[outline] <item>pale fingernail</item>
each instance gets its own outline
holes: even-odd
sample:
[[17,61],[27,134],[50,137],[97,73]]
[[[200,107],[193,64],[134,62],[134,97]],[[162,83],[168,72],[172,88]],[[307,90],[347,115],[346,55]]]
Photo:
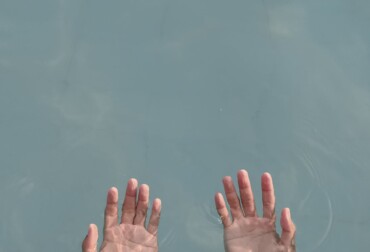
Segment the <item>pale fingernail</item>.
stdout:
[[290,210],[288,207],[286,210],[287,217],[290,222],[291,219],[291,215]]

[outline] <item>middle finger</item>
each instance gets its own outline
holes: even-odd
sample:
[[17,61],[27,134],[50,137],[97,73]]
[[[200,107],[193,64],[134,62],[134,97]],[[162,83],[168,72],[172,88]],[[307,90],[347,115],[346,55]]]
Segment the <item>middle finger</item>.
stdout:
[[139,190],[138,201],[136,209],[136,214],[134,218],[134,224],[144,226],[146,218],[149,202],[149,186],[145,184],[144,184],[140,186]]
[[122,208],[122,212],[121,223],[129,224],[133,224],[133,222],[135,215],[136,207],[136,203],[137,187],[138,183],[136,179],[133,178],[128,181],[126,191],[125,197]]
[[253,193],[248,174],[246,170],[240,170],[237,175],[240,194],[242,206],[243,206],[244,213],[246,217],[255,217],[257,216]]

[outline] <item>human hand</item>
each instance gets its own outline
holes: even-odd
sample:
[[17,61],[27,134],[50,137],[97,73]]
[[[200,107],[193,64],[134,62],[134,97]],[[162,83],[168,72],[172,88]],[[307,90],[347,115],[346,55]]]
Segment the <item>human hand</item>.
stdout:
[[[107,201],[105,210],[104,233],[103,242],[99,252],[133,252],[137,251],[144,252],[157,252],[158,248],[157,235],[161,209],[161,200],[156,198],[153,202],[152,210],[148,225],[145,228],[145,224],[149,202],[149,186],[144,184],[140,186],[137,198],[138,183],[136,179],[130,179],[127,184],[126,193],[122,208],[122,214],[120,222],[118,224],[118,190],[114,187],[108,190]],[[82,244],[82,252],[97,252],[98,230],[96,224],[90,224],[88,233]]]
[[263,218],[257,216],[253,193],[249,179],[248,174],[245,170],[241,170],[237,173],[240,197],[240,200],[237,194],[231,177],[227,176],[223,178],[223,183],[227,201],[230,207],[232,219],[231,221],[223,196],[220,192],[215,195],[215,202],[217,211],[221,218],[224,228],[224,239],[225,251],[230,252],[295,252],[295,226],[291,218],[289,208],[283,209],[281,213],[281,219],[280,223],[282,230],[281,238],[277,233],[275,227],[275,200],[274,189],[271,175],[268,173],[264,173],[261,178],[263,209]]

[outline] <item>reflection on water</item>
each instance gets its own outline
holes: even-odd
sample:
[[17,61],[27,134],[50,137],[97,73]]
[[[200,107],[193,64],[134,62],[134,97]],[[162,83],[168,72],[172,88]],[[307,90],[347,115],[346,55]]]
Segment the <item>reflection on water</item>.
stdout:
[[277,198],[277,211],[288,206],[297,225],[297,242],[299,251],[364,251],[370,246],[369,201],[363,199],[370,190],[369,150],[370,131],[369,47],[370,37],[368,30],[370,1],[350,1],[341,0],[296,2],[266,0],[228,3],[217,0],[211,2],[187,1],[87,1],[59,0],[15,1],[5,0],[0,2],[0,198],[0,251],[77,251],[89,223],[96,222],[101,228],[106,189],[115,184],[123,195],[124,183],[132,176],[151,186],[151,195],[162,198],[163,210],[159,239],[161,251],[223,251],[221,226],[213,202],[214,193],[221,190],[221,178],[225,175],[234,175],[239,168],[247,168],[253,185],[257,207],[261,211],[260,175],[267,170],[273,175]]

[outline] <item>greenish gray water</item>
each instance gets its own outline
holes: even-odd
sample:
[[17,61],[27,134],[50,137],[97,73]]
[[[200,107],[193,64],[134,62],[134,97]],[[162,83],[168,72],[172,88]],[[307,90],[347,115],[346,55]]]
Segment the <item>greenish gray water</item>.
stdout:
[[151,195],[163,199],[163,212],[159,239],[162,252],[222,251],[222,229],[213,205],[213,193],[222,190],[221,179],[223,175],[234,175],[241,167],[249,170],[256,198],[260,200],[259,177],[266,170],[273,175],[277,197],[277,210],[289,205],[298,228],[297,241],[299,251],[366,251],[370,245],[369,201],[370,157],[370,34],[368,28],[370,21],[370,2],[365,0],[293,1],[282,0],[214,1],[124,0],[102,1],[93,0],[23,1],[1,0],[0,6],[0,252],[25,251],[79,251],[89,223],[94,222],[101,228],[106,191],[110,186],[117,185],[122,196],[127,178],[134,177],[151,186]]

